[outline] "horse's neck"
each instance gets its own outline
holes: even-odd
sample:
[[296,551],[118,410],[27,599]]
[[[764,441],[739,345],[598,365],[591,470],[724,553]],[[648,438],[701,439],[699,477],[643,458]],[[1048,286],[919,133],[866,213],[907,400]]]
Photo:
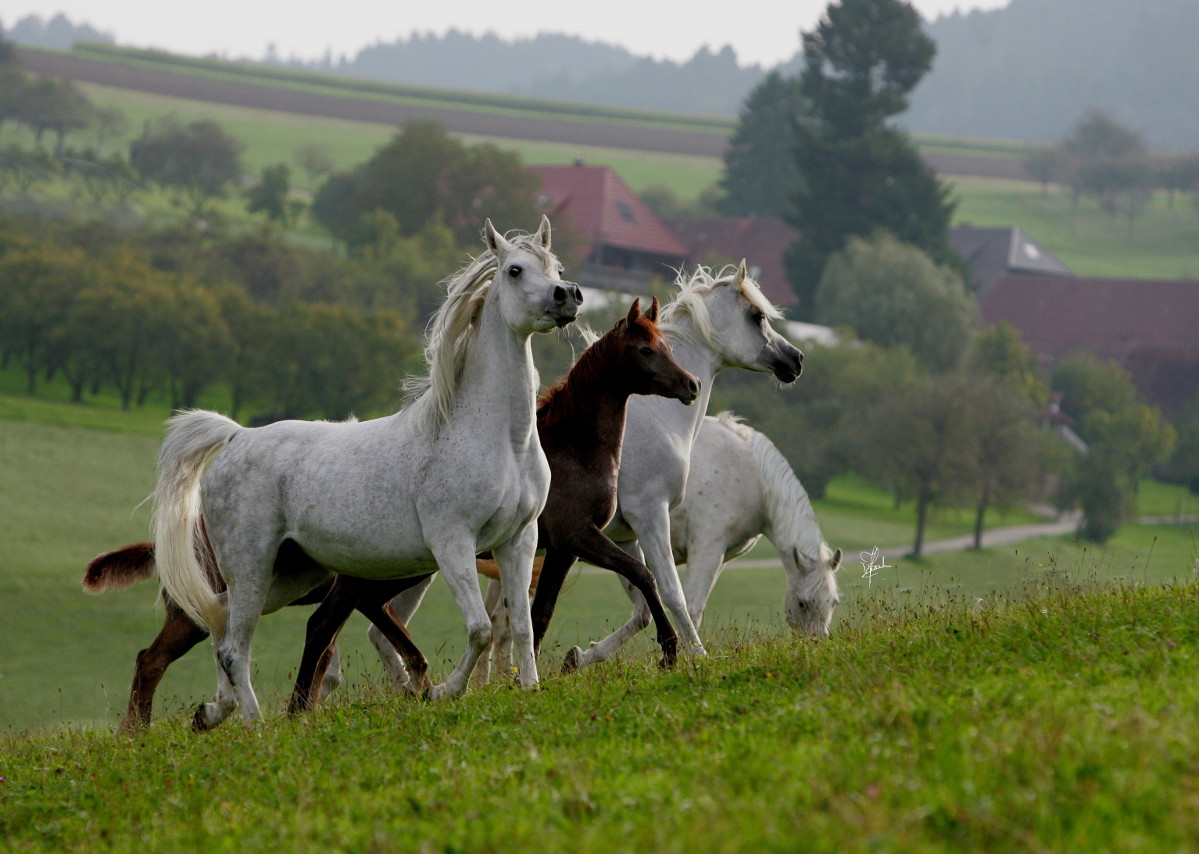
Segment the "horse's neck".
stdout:
[[496,305],[490,300],[485,305],[479,323],[480,327],[470,344],[454,406],[452,423],[472,430],[484,424],[489,436],[507,435],[514,446],[536,444],[535,418],[536,398],[539,382],[532,358],[530,336],[515,332],[505,323]]
[[566,384],[556,394],[560,396],[569,395],[570,408],[557,410],[555,420],[541,429],[543,440],[547,431],[569,437],[572,445],[590,455],[605,454],[619,456],[624,430],[630,392],[615,386],[611,375],[582,377],[573,373],[567,377]]
[[663,412],[671,416],[666,419],[681,432],[690,432],[692,444],[698,434],[702,420],[707,411],[711,396],[714,377],[725,367],[722,360],[710,347],[706,345],[695,331],[689,320],[685,320],[666,333],[672,344],[674,361],[681,367],[696,376],[700,383],[700,394],[690,406],[677,405],[677,401],[664,401],[675,405],[663,408]]

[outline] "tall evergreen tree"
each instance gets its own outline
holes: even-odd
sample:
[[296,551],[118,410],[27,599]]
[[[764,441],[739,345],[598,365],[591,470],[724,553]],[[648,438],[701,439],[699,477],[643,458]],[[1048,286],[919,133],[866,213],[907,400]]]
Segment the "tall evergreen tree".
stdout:
[[772,72],[749,94],[741,111],[738,125],[724,154],[724,173],[719,183],[723,193],[717,208],[723,214],[731,216],[759,215],[783,218],[790,214],[792,196],[799,177],[795,154],[795,122],[802,113],[802,101],[797,79]]
[[930,67],[936,47],[922,31],[918,13],[904,0],[840,0],[831,4],[815,30],[803,35],[804,67],[798,82],[806,113],[795,125],[798,178],[789,220],[802,234],[786,256],[789,277],[804,312],[810,312],[827,258],[844,247],[848,238],[886,230],[904,242],[914,244],[939,263],[962,267],[948,242],[948,229],[954,206],[947,189],[924,162],[906,133],[885,123],[906,108],[910,92]]

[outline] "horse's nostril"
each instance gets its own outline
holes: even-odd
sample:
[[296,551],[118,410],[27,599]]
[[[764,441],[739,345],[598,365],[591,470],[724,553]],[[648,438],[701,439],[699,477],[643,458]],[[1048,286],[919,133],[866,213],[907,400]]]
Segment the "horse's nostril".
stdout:
[[556,285],[553,292],[553,297],[556,302],[564,302],[568,293],[561,285]]
[[698,395],[699,391],[699,385],[698,381],[694,379],[690,379],[688,382],[688,388],[693,395]]
[[574,288],[574,295],[577,303],[582,304],[583,300],[583,296],[580,288],[576,285]]

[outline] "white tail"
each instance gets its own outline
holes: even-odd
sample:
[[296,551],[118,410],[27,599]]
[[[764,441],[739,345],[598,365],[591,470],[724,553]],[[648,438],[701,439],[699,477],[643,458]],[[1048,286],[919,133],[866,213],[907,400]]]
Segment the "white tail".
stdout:
[[164,589],[192,620],[218,638],[223,632],[227,608],[208,582],[205,570],[197,559],[195,545],[201,524],[200,501],[201,477],[207,465],[243,427],[226,417],[212,412],[190,411],[177,414],[168,420],[168,434],[159,452],[157,465],[158,477],[154,497],[155,554],[160,580]]

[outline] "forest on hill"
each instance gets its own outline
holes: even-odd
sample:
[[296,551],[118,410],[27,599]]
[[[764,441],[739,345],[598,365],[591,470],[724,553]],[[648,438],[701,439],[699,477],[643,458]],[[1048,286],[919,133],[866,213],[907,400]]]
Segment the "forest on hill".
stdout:
[[[1013,0],[1004,8],[943,16],[925,24],[938,49],[933,68],[915,92],[903,124],[912,132],[1055,143],[1088,111],[1096,108],[1138,131],[1154,149],[1187,150],[1199,136],[1199,54],[1193,50],[1194,33],[1199,32],[1199,4],[1190,0]],[[380,80],[682,112],[736,115],[748,93],[771,71],[793,76],[799,69],[799,35],[796,31],[796,57],[773,69],[741,64],[732,47],[704,47],[683,63],[638,56],[620,46],[589,41],[578,36],[550,33],[509,41],[492,34],[477,36],[453,30],[443,34],[419,33],[362,47],[355,55],[306,59],[269,55],[260,61]],[[56,16],[49,22],[24,17],[10,26],[0,20],[0,30],[14,42],[66,48],[72,39],[97,40],[97,29]]]

